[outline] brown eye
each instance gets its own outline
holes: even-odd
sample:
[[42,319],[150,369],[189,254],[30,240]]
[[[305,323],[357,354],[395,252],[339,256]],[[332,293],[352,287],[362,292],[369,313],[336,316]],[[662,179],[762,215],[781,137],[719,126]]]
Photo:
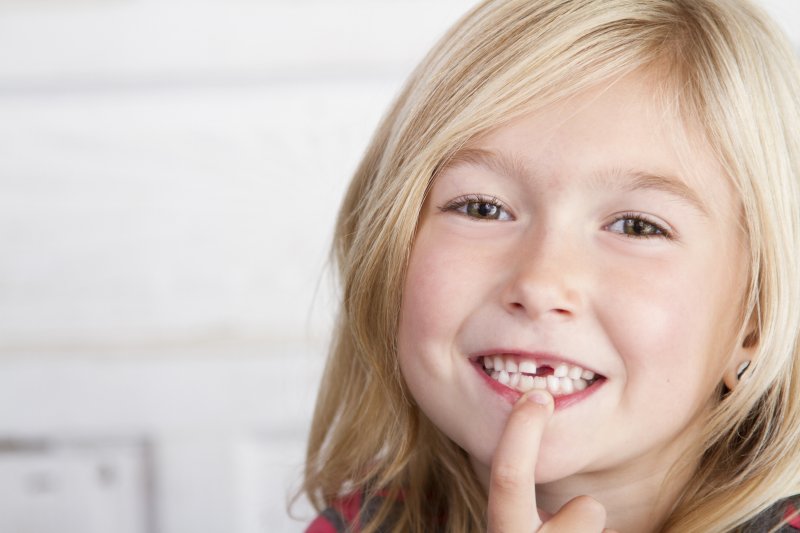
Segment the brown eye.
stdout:
[[466,207],[466,211],[467,215],[477,218],[490,219],[497,220],[502,212],[499,206],[490,203],[482,202],[469,202]]
[[663,233],[659,228],[652,224],[640,219],[626,219],[624,223],[624,233],[628,235],[643,236],[648,236],[659,235]]
[[605,228],[608,230],[620,234],[634,238],[649,238],[654,237],[671,238],[670,232],[659,225],[644,218],[641,215],[627,214],[618,218]]
[[466,196],[457,198],[439,208],[444,212],[455,212],[472,219],[488,221],[509,221],[514,219],[499,199],[475,195]]

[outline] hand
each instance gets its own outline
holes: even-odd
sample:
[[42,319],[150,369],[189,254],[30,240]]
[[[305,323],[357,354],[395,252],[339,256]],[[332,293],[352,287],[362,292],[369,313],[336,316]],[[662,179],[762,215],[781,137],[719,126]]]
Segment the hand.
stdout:
[[530,533],[534,532],[551,533],[588,533],[611,532],[605,529],[606,512],[602,504],[588,496],[580,496],[568,502],[554,515],[543,522],[540,517],[536,502],[534,473],[539,449],[544,428],[553,411],[553,397],[545,391],[535,390],[525,395],[514,405],[493,459],[488,500],[488,515],[489,533]]

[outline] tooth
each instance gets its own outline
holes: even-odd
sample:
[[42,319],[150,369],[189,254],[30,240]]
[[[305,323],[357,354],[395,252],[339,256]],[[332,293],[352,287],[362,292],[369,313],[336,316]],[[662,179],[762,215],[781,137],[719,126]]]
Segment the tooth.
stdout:
[[581,375],[581,378],[588,381],[594,378],[595,377],[595,373],[589,370],[584,370]]
[[493,359],[493,367],[494,369],[499,371],[504,370],[504,363],[502,357],[498,356],[494,356]]
[[565,364],[560,364],[555,368],[554,373],[553,375],[558,378],[566,377],[568,374],[568,366]]
[[534,388],[534,377],[527,375],[521,375],[520,381],[517,387],[521,392],[525,392],[529,391]]
[[559,379],[553,375],[548,375],[546,379],[547,379],[547,387],[550,392],[554,394],[558,393],[560,389],[560,383]]
[[536,376],[534,377],[533,378],[533,388],[537,389],[544,390],[547,388],[547,380],[545,377],[541,376]]
[[492,379],[497,380],[499,377],[499,372],[495,370],[491,374]]
[[580,379],[583,371],[583,369],[577,366],[572,366],[569,370],[568,377],[573,380]]
[[517,372],[518,368],[518,367],[517,363],[513,360],[508,358],[505,362],[505,370],[509,372],[509,373],[516,372]]
[[491,357],[483,357],[483,364],[484,368],[491,370],[493,367],[493,358]]
[[501,370],[503,371],[500,371],[497,379],[500,383],[504,385],[508,385],[510,380],[510,376],[505,370]]
[[535,374],[537,369],[535,362],[530,360],[524,360],[519,363],[518,368],[520,372],[528,374]]
[[559,387],[562,392],[566,394],[570,394],[574,391],[573,384],[573,380],[567,377],[563,377],[559,379]]
[[588,385],[586,381],[582,379],[576,379],[578,380],[574,380],[573,385],[576,391],[581,391],[587,388]]
[[510,379],[509,384],[512,388],[516,388],[518,385],[520,381],[520,373],[516,372],[511,372],[510,375]]

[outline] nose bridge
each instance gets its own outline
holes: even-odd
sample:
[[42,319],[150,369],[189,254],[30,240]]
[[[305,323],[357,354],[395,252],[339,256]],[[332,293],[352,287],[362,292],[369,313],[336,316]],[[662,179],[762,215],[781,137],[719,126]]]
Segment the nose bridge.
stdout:
[[580,247],[575,238],[570,236],[565,232],[558,232],[542,227],[537,228],[519,251],[511,278],[505,292],[505,302],[509,310],[516,313],[523,312],[536,319],[549,315],[562,317],[573,316],[580,310],[584,298],[582,287],[587,266],[585,255],[581,253]]

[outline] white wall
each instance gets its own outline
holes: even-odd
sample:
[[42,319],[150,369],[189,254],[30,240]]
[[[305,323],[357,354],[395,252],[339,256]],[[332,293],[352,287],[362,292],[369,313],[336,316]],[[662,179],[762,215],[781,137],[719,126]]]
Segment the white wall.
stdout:
[[[410,69],[445,28],[472,3],[466,0],[234,0],[17,1],[0,2],[0,440],[0,533],[143,533],[299,531],[303,523],[291,521],[284,512],[285,496],[297,476],[332,312],[332,296],[324,269],[332,222],[344,187],[376,123]],[[800,42],[800,1],[764,0],[796,42]]]

